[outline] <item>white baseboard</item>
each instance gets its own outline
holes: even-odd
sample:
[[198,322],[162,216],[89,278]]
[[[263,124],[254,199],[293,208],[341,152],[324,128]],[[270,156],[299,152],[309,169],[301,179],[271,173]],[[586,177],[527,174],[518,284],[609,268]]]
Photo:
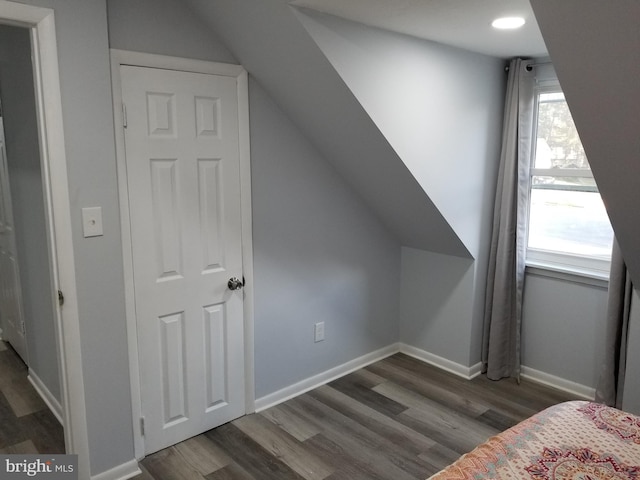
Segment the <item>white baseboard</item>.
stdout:
[[[481,374],[482,363],[479,362],[471,366],[466,366],[418,348],[402,343],[395,343],[388,346],[360,357],[304,380],[255,400],[255,411],[259,412],[295,397],[396,353],[402,353],[465,379],[470,380]],[[571,394],[586,400],[593,400],[595,396],[595,389],[524,366],[522,366],[522,377],[527,380],[542,384]]]
[[482,362],[479,362],[467,368],[469,368],[469,375],[468,377],[470,380],[482,374]]
[[64,425],[62,409],[61,403],[55,398],[51,392],[33,370],[29,367],[27,378],[36,391],[60,423],[62,425]]
[[470,380],[481,374],[481,362],[478,363],[469,367],[420,349],[400,342],[400,352],[446,371],[452,373],[465,379]]
[[289,386],[255,400],[255,411],[259,412],[295,397],[304,393],[378,361],[399,352],[399,344],[395,343],[388,346],[360,357]]
[[594,400],[595,396],[595,388],[590,387],[528,367],[522,365],[521,372],[522,378],[534,382],[560,390],[585,400]]
[[138,463],[135,459],[115,467],[107,471],[92,476],[90,480],[126,480],[134,477],[142,473],[139,467]]

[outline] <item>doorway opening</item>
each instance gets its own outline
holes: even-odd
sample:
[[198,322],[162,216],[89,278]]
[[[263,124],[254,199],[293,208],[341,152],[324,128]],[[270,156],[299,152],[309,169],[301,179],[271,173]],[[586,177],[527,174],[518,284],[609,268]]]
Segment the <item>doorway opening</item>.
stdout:
[[[42,302],[49,304],[53,318],[53,336],[47,340],[56,350],[60,404],[60,413],[64,429],[65,452],[78,454],[78,470],[81,478],[90,478],[89,456],[81,356],[78,312],[69,195],[68,187],[56,38],[53,10],[2,0],[0,4],[0,24],[23,28],[29,34],[33,73],[33,86],[36,117],[36,133],[38,142],[45,235],[46,240],[44,261],[48,266],[48,272],[40,272],[45,278],[49,296]],[[58,302],[59,294],[65,297],[64,307]]]
[[[0,391],[8,405],[3,411],[2,421],[12,425],[10,438],[4,438],[5,447],[23,453],[64,453],[58,353],[57,343],[51,341],[55,336],[55,311],[46,233],[46,223],[32,62],[30,33],[27,28],[0,24],[0,287],[0,320],[2,331],[0,382]],[[30,423],[36,425],[35,429],[27,428]]]

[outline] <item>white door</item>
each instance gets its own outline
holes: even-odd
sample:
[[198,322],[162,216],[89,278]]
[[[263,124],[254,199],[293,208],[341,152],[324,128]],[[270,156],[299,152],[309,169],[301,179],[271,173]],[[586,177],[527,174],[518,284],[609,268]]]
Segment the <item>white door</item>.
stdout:
[[240,187],[237,84],[236,78],[149,68],[121,66],[123,100],[126,110],[125,143],[132,246],[145,452],[150,454],[245,414],[244,383],[243,293],[239,285],[233,291],[227,284],[231,278],[242,279]]
[[28,362],[22,301],[15,234],[5,143],[3,119],[0,115],[0,317],[2,328],[2,338],[8,341],[24,361]]

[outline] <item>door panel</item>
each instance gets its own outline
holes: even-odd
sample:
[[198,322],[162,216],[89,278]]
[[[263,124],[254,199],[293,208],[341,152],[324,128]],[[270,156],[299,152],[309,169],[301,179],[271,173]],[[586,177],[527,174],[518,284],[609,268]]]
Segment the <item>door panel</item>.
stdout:
[[231,291],[226,287],[229,277],[242,278],[238,116],[237,86],[235,78],[137,67],[123,66],[121,70],[123,98],[127,113],[125,140],[130,215],[142,404],[145,421],[145,451],[151,453],[229,421],[244,413],[244,356],[243,295],[241,290]]

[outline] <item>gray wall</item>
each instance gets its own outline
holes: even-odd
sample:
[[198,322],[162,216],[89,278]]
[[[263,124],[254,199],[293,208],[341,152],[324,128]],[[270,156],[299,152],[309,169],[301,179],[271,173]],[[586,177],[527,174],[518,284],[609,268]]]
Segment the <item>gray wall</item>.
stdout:
[[56,338],[53,311],[53,302],[49,262],[40,158],[29,31],[25,28],[0,26],[0,88],[4,116],[7,154],[15,226],[24,314],[27,333],[27,345],[29,366],[56,399],[61,400]]
[[[405,247],[402,252],[399,328],[402,342],[448,359],[464,366],[471,366],[479,361],[486,269],[494,193],[499,151],[505,76],[502,62],[493,58],[369,27],[305,10],[298,15],[329,61],[427,194],[431,198],[464,243],[473,258],[462,258]],[[414,214],[413,222],[426,221]]]
[[[254,80],[250,86],[255,294],[255,335],[256,397],[260,397],[397,341],[398,335],[397,317],[400,276],[400,247],[337,173],[311,145]],[[313,343],[313,324],[324,320],[326,341]]]
[[[133,455],[128,358],[124,304],[124,287],[116,173],[106,8],[105,0],[25,0],[25,3],[54,9],[55,17],[70,198],[80,325],[81,347],[92,473],[96,474],[131,460]],[[82,234],[81,207],[102,206],[104,236],[85,239]]]
[[[261,397],[396,341],[400,258],[400,246],[371,213],[359,197],[352,192],[333,168],[276,106],[261,86],[253,78],[250,84],[250,111],[254,249],[255,341],[255,368],[256,398]],[[175,2],[165,1],[166,12],[155,11],[154,22],[145,22],[147,12],[155,8],[156,2],[136,2],[136,9],[127,0],[108,0],[110,47],[232,63],[233,58],[212,33],[205,39],[211,50],[203,49],[200,40],[203,35],[198,18],[185,13],[177,15]],[[182,20],[169,33],[171,37],[150,47],[144,45],[145,38],[162,36],[166,25],[161,14],[172,24],[174,17]],[[326,341],[313,343],[313,324],[325,321]]]
[[109,39],[111,48],[174,56],[229,63],[238,63],[229,51],[193,11],[175,0],[107,0]]
[[425,192],[460,238],[473,258],[477,258],[483,251],[488,237],[500,144],[505,82],[504,64],[501,60],[428,41],[375,28],[309,10],[303,10],[299,17],[327,58]]
[[472,335],[472,329],[474,313],[474,291],[476,287],[474,280],[474,260],[450,256],[403,247],[402,252],[402,272],[400,318],[400,341],[469,368],[480,359],[471,357],[472,346],[480,340]]
[[607,288],[529,273],[527,273],[525,283],[522,328],[522,365],[567,380],[592,389],[596,387],[604,350],[604,340],[607,299]]
[[320,49],[291,6],[280,0],[182,0],[194,8],[214,31],[218,33],[236,57],[260,83],[277,104],[346,180],[402,243],[417,248],[462,256],[470,256],[468,250],[403,162]]

